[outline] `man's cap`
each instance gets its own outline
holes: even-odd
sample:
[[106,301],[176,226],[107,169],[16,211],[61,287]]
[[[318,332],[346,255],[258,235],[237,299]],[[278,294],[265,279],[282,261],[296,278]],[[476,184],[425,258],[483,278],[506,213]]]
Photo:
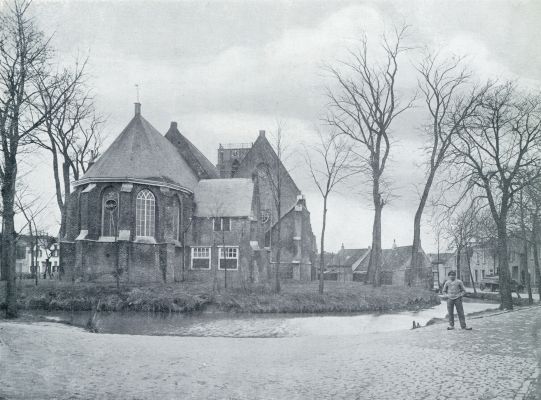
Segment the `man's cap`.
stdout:
[[456,272],[454,271],[450,271],[448,274],[448,276],[455,275],[456,275]]

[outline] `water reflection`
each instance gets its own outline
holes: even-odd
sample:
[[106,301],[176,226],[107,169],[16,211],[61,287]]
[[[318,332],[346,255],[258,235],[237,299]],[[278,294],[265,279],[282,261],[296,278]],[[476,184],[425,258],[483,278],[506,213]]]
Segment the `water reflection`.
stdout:
[[[423,326],[432,318],[444,318],[447,312],[445,302],[435,307],[417,312],[403,312],[391,314],[340,314],[328,315],[268,314],[236,314],[206,313],[194,315],[129,312],[98,313],[95,322],[100,333],[114,333],[146,335],[209,336],[232,337],[257,337],[330,336],[353,335],[411,329],[413,319]],[[41,313],[33,312],[29,315],[66,322],[79,326],[86,326],[90,312],[57,312]],[[498,304],[476,303],[465,303],[465,312],[472,313],[497,308]]]

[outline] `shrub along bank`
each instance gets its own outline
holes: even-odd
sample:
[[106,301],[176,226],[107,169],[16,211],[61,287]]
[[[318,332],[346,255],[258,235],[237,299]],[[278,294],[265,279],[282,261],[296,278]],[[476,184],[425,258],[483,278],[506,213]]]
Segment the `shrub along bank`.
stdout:
[[[214,291],[210,285],[194,282],[190,282],[162,285],[122,285],[118,290],[114,284],[100,283],[76,283],[44,280],[39,282],[38,287],[29,281],[22,281],[19,286],[19,305],[21,309],[33,309],[75,311],[94,310],[97,306],[99,311],[141,311],[190,313],[207,310],[233,312],[264,313],[318,313],[341,312],[390,312],[404,310],[414,310],[431,307],[440,303],[439,297],[434,293],[424,289],[395,286],[384,286],[377,288],[355,282],[326,282],[325,294],[319,295],[316,282],[300,283],[283,282],[281,294],[276,294],[264,286],[255,286],[247,288],[231,288]],[[0,289],[0,307],[4,308],[5,289],[2,285]]]

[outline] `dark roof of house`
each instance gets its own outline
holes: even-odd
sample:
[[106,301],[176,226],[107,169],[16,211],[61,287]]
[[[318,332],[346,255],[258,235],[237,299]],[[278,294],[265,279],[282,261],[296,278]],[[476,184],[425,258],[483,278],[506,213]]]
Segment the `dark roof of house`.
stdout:
[[171,122],[171,125],[165,136],[176,148],[197,175],[199,179],[214,179],[219,178],[219,173],[215,166],[204,156],[202,152],[187,139],[179,130],[176,122]]
[[80,185],[93,182],[104,182],[111,181],[115,182],[135,181],[162,186],[168,186],[174,188],[182,188],[193,191],[198,181],[198,177],[173,145],[146,120],[142,117],[136,104],[136,114],[120,134],[104,153],[89,169],[82,178],[74,185]]
[[327,265],[328,266],[341,266],[352,267],[355,262],[365,255],[368,250],[367,248],[357,249],[347,249],[343,248],[335,254]]
[[195,217],[248,217],[252,216],[252,203],[254,188],[254,182],[250,179],[234,178],[228,179],[217,179],[201,180],[195,188],[194,198],[196,204]]
[[[382,258],[383,256],[382,269],[384,270],[395,271],[404,268],[410,262],[411,258],[412,246],[401,246],[396,248],[388,249],[382,249]],[[366,271],[369,263],[370,257],[366,257],[359,265],[356,269],[356,271]]]

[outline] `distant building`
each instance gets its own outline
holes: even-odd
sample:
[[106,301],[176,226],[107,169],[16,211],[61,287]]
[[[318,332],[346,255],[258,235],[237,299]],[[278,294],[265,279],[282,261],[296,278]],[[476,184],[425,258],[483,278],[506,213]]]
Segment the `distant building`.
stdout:
[[[391,285],[404,285],[407,283],[406,276],[407,272],[410,268],[412,253],[412,246],[394,246],[390,249],[382,249],[382,271],[381,269],[382,284]],[[421,248],[420,254],[421,266],[419,275],[423,278],[423,282],[415,282],[416,285],[427,286],[432,284],[432,266],[430,260]],[[355,268],[354,273],[367,273],[368,267],[370,260],[369,253]]]
[[[440,253],[440,262],[437,261],[437,254],[430,254],[431,260],[434,270],[438,272],[440,284],[443,284],[447,278],[447,273],[452,270],[457,272],[457,276],[467,285],[472,286],[472,281],[478,286],[486,276],[493,276],[499,274],[499,264],[496,246],[496,243],[492,241],[486,241],[481,243],[473,243],[462,249],[458,258],[456,251],[452,253]],[[526,255],[524,254],[523,241],[515,237],[510,237],[508,245],[508,259],[510,278],[524,285],[526,284]],[[529,273],[532,287],[537,285],[537,277],[533,255],[533,248],[529,246],[527,258]]]
[[363,281],[365,275],[362,271],[357,269],[358,265],[369,255],[369,248],[359,249],[345,249],[343,243],[341,249],[328,260],[323,277],[327,280],[342,281]]
[[[48,265],[51,267],[51,273],[55,273],[58,272],[59,262],[59,243],[54,243],[47,247],[44,243],[51,242],[41,237],[37,239],[38,244],[36,246],[36,238],[31,239],[28,235],[21,235],[17,237],[16,250],[16,271],[18,275],[23,274],[31,274],[35,265],[37,265],[39,273],[45,273]],[[34,247],[34,259],[32,259],[32,247]]]
[[[462,251],[460,257],[460,275],[462,280],[471,286],[472,279],[478,285],[485,276],[499,275],[499,265],[496,244],[490,241],[482,243],[476,243],[472,244]],[[538,278],[536,273],[532,246],[528,245],[528,254],[525,254],[522,240],[515,237],[510,237],[508,244],[508,261],[510,277],[517,282],[526,285],[527,275],[529,271],[531,285],[536,287]],[[526,261],[528,265],[526,269]]]
[[446,252],[448,253],[431,254],[427,254],[430,259],[432,267],[433,278],[435,285],[443,285],[447,279],[447,275],[451,270],[456,271],[456,254],[452,252]]

